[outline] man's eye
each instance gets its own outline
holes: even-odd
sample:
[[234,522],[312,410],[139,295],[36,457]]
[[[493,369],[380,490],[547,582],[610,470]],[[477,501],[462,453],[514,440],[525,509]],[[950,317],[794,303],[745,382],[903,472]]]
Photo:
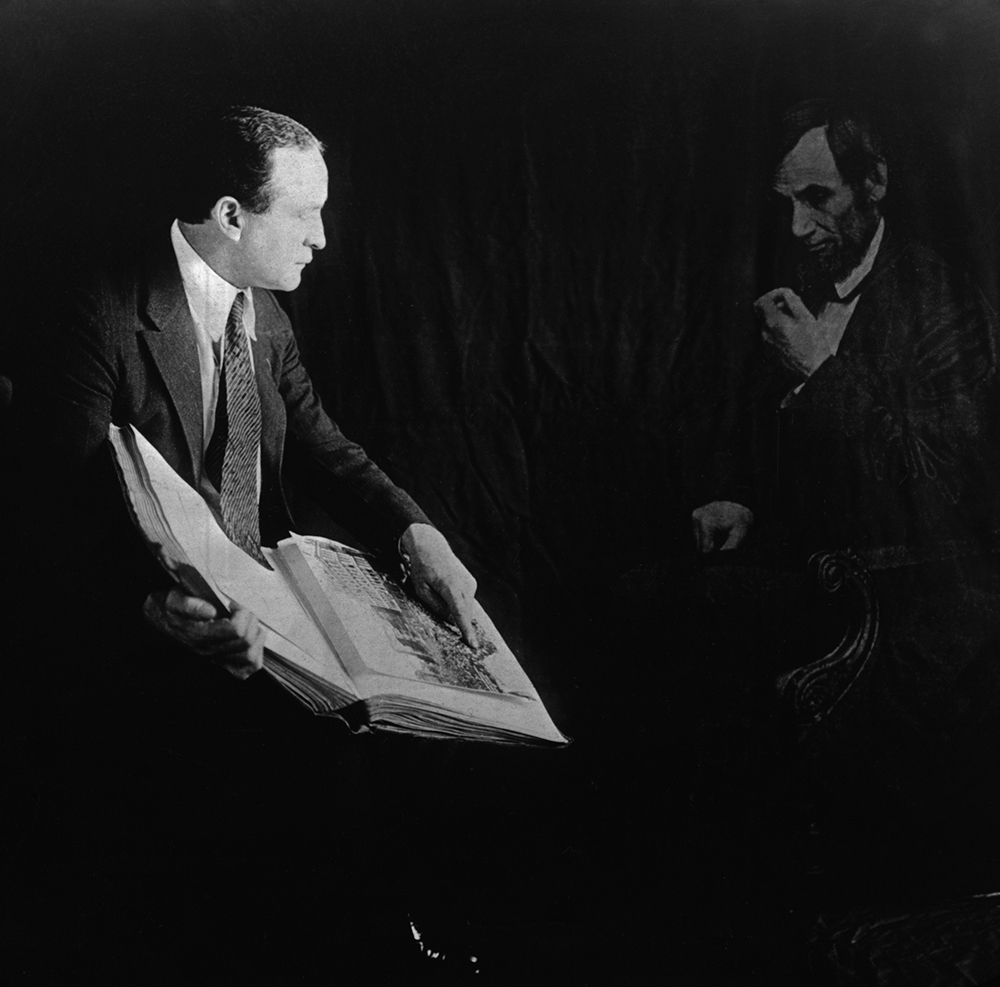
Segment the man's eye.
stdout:
[[818,189],[816,190],[809,190],[802,195],[802,200],[807,204],[813,207],[818,207],[823,205],[830,199],[830,193],[826,190]]

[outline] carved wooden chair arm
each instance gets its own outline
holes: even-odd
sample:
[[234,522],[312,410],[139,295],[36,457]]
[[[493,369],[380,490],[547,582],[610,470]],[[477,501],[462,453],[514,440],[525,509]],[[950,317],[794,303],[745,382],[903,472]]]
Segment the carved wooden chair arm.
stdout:
[[829,593],[849,594],[852,598],[846,608],[849,614],[848,625],[839,643],[830,651],[818,659],[782,675],[776,680],[779,693],[791,701],[799,726],[805,727],[818,723],[832,712],[859,679],[874,651],[879,638],[880,620],[878,600],[873,588],[869,571],[855,554],[845,551],[827,551],[814,554],[808,564],[822,589]]
[[904,546],[892,546],[864,551],[839,550],[818,552],[811,557],[809,565],[821,588],[827,592],[847,595],[848,624],[839,643],[825,655],[779,677],[776,684],[780,694],[791,702],[800,728],[807,729],[828,717],[858,682],[871,662],[879,641],[881,630],[880,603],[872,581],[872,572],[923,565],[1000,553],[1000,533],[995,533],[978,542],[951,541],[921,549]]

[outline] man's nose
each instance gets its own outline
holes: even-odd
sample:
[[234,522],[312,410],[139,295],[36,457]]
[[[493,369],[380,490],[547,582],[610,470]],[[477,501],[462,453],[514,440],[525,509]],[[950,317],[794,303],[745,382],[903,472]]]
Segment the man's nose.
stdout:
[[793,205],[792,228],[792,234],[797,238],[801,239],[810,235],[815,228],[815,224],[811,209],[806,205],[796,201]]
[[321,218],[317,224],[309,233],[306,239],[306,245],[315,250],[321,250],[325,247],[326,241],[324,228]]

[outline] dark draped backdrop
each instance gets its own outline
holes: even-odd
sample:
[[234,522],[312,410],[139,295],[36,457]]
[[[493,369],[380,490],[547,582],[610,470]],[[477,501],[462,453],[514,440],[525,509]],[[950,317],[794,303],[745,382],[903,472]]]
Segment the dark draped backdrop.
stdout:
[[735,307],[756,295],[769,132],[778,113],[803,97],[848,95],[868,104],[890,134],[891,207],[896,217],[973,272],[995,307],[1000,289],[1000,11],[987,0],[881,3],[589,0],[392,0],[380,3],[308,0],[81,3],[11,0],[1,5],[4,281],[29,304],[3,327],[4,337],[31,332],[31,308],[56,260],[91,255],[108,242],[163,230],[166,145],[174,127],[206,101],[240,101],[278,109],[306,123],[328,144],[332,178],[326,221],[328,243],[289,302],[309,366],[335,419],[401,482],[462,547],[507,631],[530,646],[598,614],[616,574],[685,538],[699,464],[682,459],[683,439],[724,368]]
[[[311,372],[332,415],[441,525],[481,582],[481,596],[567,733],[584,737],[592,726],[578,697],[624,694],[633,657],[604,644],[617,578],[638,564],[687,546],[703,470],[714,449],[704,423],[730,367],[737,308],[756,296],[771,233],[766,217],[768,142],[782,110],[807,97],[844,95],[867,104],[889,136],[890,216],[972,273],[994,310],[1000,302],[1000,4],[992,0],[299,0],[0,0],[0,218],[5,242],[3,352],[32,331],[33,313],[60,274],[107,248],[167,234],[172,133],[206,102],[246,102],[282,111],[308,125],[328,146],[332,193],[325,211],[327,243],[286,303]],[[669,660],[669,633],[657,646]]]

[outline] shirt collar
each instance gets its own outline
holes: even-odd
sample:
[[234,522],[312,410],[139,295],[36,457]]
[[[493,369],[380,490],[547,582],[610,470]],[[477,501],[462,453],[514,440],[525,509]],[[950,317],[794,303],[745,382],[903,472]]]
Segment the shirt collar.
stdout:
[[244,328],[251,339],[256,341],[252,290],[238,288],[223,278],[210,267],[190,244],[181,232],[178,221],[174,220],[171,229],[171,239],[185,291],[192,314],[201,327],[216,341],[223,335],[226,323],[235,298],[242,290],[245,297],[243,315]]
[[883,236],[885,223],[882,217],[865,255],[860,264],[842,281],[835,284],[836,293],[840,299],[844,299],[854,291],[865,277],[869,274],[874,264]]

